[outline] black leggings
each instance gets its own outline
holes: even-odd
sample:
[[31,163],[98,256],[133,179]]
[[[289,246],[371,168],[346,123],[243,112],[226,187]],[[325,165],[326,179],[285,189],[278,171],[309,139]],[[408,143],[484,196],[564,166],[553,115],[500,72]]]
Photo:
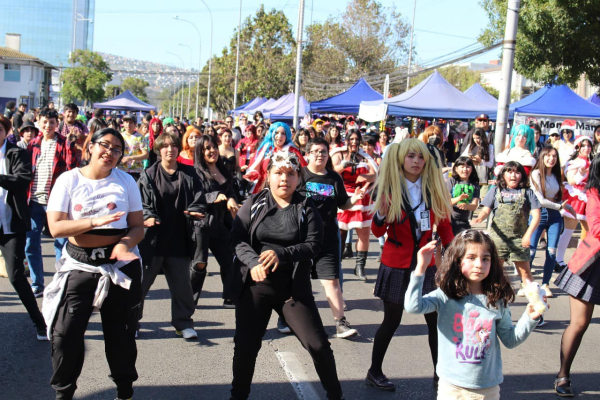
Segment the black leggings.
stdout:
[[341,387],[337,374],[334,356],[313,297],[310,291],[300,300],[291,299],[289,294],[284,285],[267,280],[257,284],[252,283],[245,288],[237,304],[236,311],[236,330],[234,339],[235,345],[233,364],[233,378],[231,395],[234,400],[248,399],[255,367],[256,358],[261,347],[262,339],[264,335],[273,310],[283,315],[291,330],[297,337],[303,346],[311,355],[318,375],[329,399],[342,399]]
[[[372,363],[370,369],[371,373],[376,376],[383,376],[382,366],[384,357],[393,336],[400,324],[404,309],[403,304],[398,304],[386,301],[384,301],[384,319],[375,336],[372,355]],[[428,327],[428,340],[432,359],[434,366],[434,376],[436,376],[436,370],[438,350],[437,331],[437,312],[424,315],[426,323]]]
[[227,292],[227,284],[228,274],[232,267],[233,259],[233,255],[229,246],[230,240],[229,230],[222,224],[220,224],[216,227],[211,229],[217,233],[212,235],[205,229],[202,230],[202,235],[200,239],[199,249],[196,253],[199,261],[208,264],[208,249],[212,253],[220,268],[220,275],[223,287],[222,296],[223,299],[228,299],[231,297]]

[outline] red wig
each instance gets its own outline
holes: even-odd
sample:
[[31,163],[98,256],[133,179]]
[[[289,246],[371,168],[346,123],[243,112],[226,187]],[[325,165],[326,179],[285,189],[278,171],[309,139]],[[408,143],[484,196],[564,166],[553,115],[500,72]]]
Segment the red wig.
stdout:
[[[161,121],[159,118],[153,117],[150,122],[149,127],[149,134],[150,132],[149,139],[149,149],[153,149],[154,141],[156,137],[163,133],[163,126]],[[153,125],[154,123],[158,123],[160,128],[158,132],[153,131]]]

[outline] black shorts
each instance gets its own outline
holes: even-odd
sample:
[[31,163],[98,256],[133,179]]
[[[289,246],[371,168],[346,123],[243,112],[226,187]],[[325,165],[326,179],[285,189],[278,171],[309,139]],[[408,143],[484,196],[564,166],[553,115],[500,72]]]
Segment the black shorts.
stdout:
[[313,279],[323,279],[328,280],[339,279],[340,262],[339,252],[328,251],[328,252],[320,254],[318,257],[313,260],[313,264],[312,271],[311,275]]

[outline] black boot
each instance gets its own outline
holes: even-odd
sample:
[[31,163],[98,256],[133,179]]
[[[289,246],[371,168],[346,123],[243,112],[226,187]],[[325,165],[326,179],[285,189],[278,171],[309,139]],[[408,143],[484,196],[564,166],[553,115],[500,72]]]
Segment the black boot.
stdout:
[[367,252],[365,251],[357,251],[356,261],[354,273],[355,273],[359,280],[366,282],[367,278],[364,272],[366,261],[367,256]]
[[199,269],[195,267],[191,267],[190,271],[190,275],[191,283],[195,305],[197,305],[199,300],[200,296],[205,280],[207,273],[206,267]]
[[342,258],[352,258],[354,257],[351,243],[346,243],[345,246],[345,248],[342,255]]

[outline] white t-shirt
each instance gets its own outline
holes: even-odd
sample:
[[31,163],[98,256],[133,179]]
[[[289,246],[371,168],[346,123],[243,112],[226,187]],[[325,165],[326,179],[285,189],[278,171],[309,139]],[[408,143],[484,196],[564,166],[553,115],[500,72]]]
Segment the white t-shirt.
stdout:
[[139,211],[143,209],[140,192],[133,177],[127,173],[114,168],[109,176],[103,179],[95,180],[89,179],[82,175],[79,168],[64,172],[58,177],[51,193],[47,207],[47,211],[67,212],[70,220],[101,217],[113,213],[123,211],[127,213],[118,221],[93,229],[122,229],[127,228],[127,215],[131,212]]

